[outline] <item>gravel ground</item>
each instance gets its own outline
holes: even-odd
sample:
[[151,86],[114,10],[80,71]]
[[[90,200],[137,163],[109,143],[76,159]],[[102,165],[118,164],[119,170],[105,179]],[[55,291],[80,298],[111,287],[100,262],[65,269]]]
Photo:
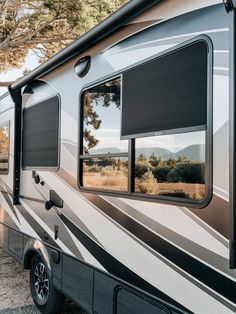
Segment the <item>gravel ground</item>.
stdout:
[[[29,272],[22,269],[21,265],[17,261],[10,257],[0,248],[0,314],[40,314],[40,313],[33,304],[30,292],[29,285]],[[77,306],[71,302],[67,301],[64,307],[61,312],[65,314],[86,314],[80,310],[78,306]]]

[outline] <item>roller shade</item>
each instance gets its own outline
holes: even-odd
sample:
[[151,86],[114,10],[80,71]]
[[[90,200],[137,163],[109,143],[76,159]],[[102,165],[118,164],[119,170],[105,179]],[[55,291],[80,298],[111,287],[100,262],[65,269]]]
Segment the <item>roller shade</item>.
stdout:
[[23,126],[22,149],[22,163],[23,169],[28,167],[33,168],[57,168],[58,166],[59,152],[58,154],[59,142],[59,98],[57,95],[48,99],[24,109],[23,112]]
[[202,40],[183,47],[138,66],[123,73],[122,98],[122,123],[121,138],[137,137],[141,134],[155,134],[159,132],[168,133],[177,129],[195,128],[200,129],[206,128],[207,120],[207,89],[208,67],[208,46],[206,42]]

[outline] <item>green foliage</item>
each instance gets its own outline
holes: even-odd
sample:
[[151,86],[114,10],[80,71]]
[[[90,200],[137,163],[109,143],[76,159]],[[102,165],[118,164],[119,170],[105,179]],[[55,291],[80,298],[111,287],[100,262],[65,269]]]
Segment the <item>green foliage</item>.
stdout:
[[88,168],[88,172],[93,172],[91,173],[97,172],[97,173],[101,172],[101,168],[97,165],[96,164]]
[[154,187],[157,187],[157,181],[154,176],[150,169],[147,172],[142,175],[141,183],[139,185],[139,189],[141,193],[145,193],[152,194],[156,192],[156,188]]
[[20,68],[23,64],[30,50],[37,54],[40,62],[43,62],[100,22],[128,1],[126,0],[86,0],[23,0],[12,0],[8,1],[0,1],[0,71],[2,72],[14,68]]
[[84,134],[84,139],[87,145],[88,146],[84,146],[84,153],[87,154],[89,153],[89,149],[94,148],[92,147],[96,146],[99,141],[92,135],[90,130],[87,130],[85,127]]
[[170,158],[167,161],[160,157],[156,157],[153,153],[148,160],[144,155],[140,154],[136,160],[135,169],[135,176],[138,178],[142,178],[144,174],[151,170],[155,178],[159,182],[172,182],[197,183],[204,184],[205,180],[204,175],[205,170],[204,163],[194,161],[189,159],[185,157],[179,157],[178,159]]
[[152,172],[154,176],[158,181],[159,182],[166,182],[167,180],[167,176],[171,170],[171,167],[167,166],[162,166],[164,167],[159,166],[161,167],[157,167],[153,168]]
[[181,163],[176,165],[168,174],[166,178],[167,182],[177,182],[194,183],[198,183],[203,184],[205,180],[204,179],[204,167],[202,163],[192,163],[188,162],[190,163]]
[[189,194],[184,191],[180,189],[178,189],[172,192],[167,192],[161,193],[162,196],[166,196],[177,197],[188,199],[190,198]]
[[97,145],[99,141],[92,135],[90,130],[86,127],[90,127],[93,131],[99,129],[102,123],[102,118],[101,120],[96,110],[96,106],[102,106],[107,108],[113,105],[120,109],[120,81],[121,80],[117,79],[94,87],[87,91],[83,95],[83,118],[85,126],[84,129],[84,137],[85,143],[84,148],[84,152],[88,154],[89,150]]
[[143,158],[141,155],[141,159],[137,159],[137,160],[135,164],[135,176],[138,178],[142,178],[144,174],[148,172],[148,171],[153,168],[152,167],[149,162],[144,159],[143,161],[142,157]]

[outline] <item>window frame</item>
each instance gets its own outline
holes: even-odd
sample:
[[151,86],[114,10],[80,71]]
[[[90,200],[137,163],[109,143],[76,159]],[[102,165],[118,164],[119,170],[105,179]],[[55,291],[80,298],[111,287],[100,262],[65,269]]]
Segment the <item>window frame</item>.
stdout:
[[[106,77],[102,80],[96,81],[92,84],[85,86],[81,91],[79,97],[79,130],[78,161],[78,169],[77,182],[79,189],[89,191],[95,192],[101,191],[106,193],[110,195],[111,193],[116,195],[120,195],[120,194],[129,196],[130,195],[129,191],[130,179],[129,173],[127,180],[127,191],[120,191],[104,189],[90,188],[85,187],[82,185],[83,181],[83,160],[89,159],[102,158],[106,158],[110,157],[112,158],[127,157],[128,161],[128,169],[130,168],[129,159],[129,140],[128,143],[128,150],[126,154],[126,152],[116,153],[103,154],[99,154],[83,155],[83,129],[84,125],[83,118],[83,93],[94,87],[98,86],[113,80],[120,79],[120,95],[122,94],[122,73],[111,76]],[[122,100],[120,96],[120,103],[122,109]]]
[[3,172],[5,171],[0,170],[0,175],[7,175],[9,174],[10,162],[10,157],[9,159],[10,155],[10,132],[11,134],[10,129],[11,122],[10,120],[6,120],[5,122],[0,123],[0,128],[8,126],[8,136],[9,140],[7,141],[9,141],[8,152],[7,159],[8,157],[8,166],[7,171]]
[[[78,130],[78,156],[77,179],[78,188],[83,192],[89,192],[97,194],[127,198],[137,200],[156,202],[166,204],[178,206],[190,206],[193,208],[204,208],[211,201],[213,190],[213,160],[212,156],[213,150],[213,44],[210,38],[206,35],[200,35],[193,38],[164,51],[143,60],[109,75],[103,77],[83,86],[79,94],[79,100],[78,121],[79,125]],[[83,154],[83,93],[91,88],[113,80],[120,78],[120,98],[121,108],[120,117],[122,114],[122,74],[126,71],[138,66],[146,63],[164,55],[174,52],[182,48],[195,43],[199,41],[204,41],[208,49],[207,62],[207,118],[206,116],[207,123],[205,133],[205,197],[201,200],[194,200],[177,197],[168,196],[154,195],[139,193],[134,191],[135,179],[135,138],[127,138],[121,137],[121,140],[128,140],[128,192],[107,190],[107,189],[88,188],[83,186],[83,159],[86,159]],[[186,128],[182,129],[178,129],[178,133],[173,133],[173,130],[165,132],[156,132],[152,133],[152,136],[160,136],[170,134],[180,134],[186,132]],[[195,128],[188,127],[188,132],[192,132],[196,131]],[[144,137],[150,137],[150,134],[146,133]],[[98,156],[92,155],[88,155],[92,158]],[[140,139],[140,134],[136,136]],[[112,154],[108,155],[112,157]]]
[[[21,167],[23,171],[30,171],[34,170],[47,171],[57,172],[59,170],[60,166],[60,162],[61,144],[61,98],[59,93],[55,93],[51,95],[50,95],[32,103],[24,107],[22,111],[22,140],[21,147],[22,145],[21,163]],[[57,166],[55,167],[35,166],[34,167],[30,166],[23,166],[23,142],[24,122],[24,117],[23,119],[25,109],[27,109],[40,104],[41,103],[50,99],[54,97],[57,97],[58,99],[59,116],[58,117],[59,122],[58,125],[58,153]]]

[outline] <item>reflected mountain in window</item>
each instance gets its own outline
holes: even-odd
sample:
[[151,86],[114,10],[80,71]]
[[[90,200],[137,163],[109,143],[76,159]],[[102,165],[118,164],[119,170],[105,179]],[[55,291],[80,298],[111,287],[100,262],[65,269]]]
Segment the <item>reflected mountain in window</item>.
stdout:
[[[205,148],[204,144],[195,144],[187,146],[175,152],[171,152],[165,149],[150,147],[150,141],[153,141],[153,137],[144,139],[148,148],[140,147],[143,139],[137,139],[136,142],[135,165],[135,193],[174,197],[178,197],[186,199],[201,200],[205,197]],[[204,141],[205,136],[204,131],[196,134],[191,133],[163,136],[162,140],[166,140],[167,144],[172,139],[173,143],[173,147],[180,147],[183,143],[184,138],[187,144],[191,140],[198,138],[198,142]]]

